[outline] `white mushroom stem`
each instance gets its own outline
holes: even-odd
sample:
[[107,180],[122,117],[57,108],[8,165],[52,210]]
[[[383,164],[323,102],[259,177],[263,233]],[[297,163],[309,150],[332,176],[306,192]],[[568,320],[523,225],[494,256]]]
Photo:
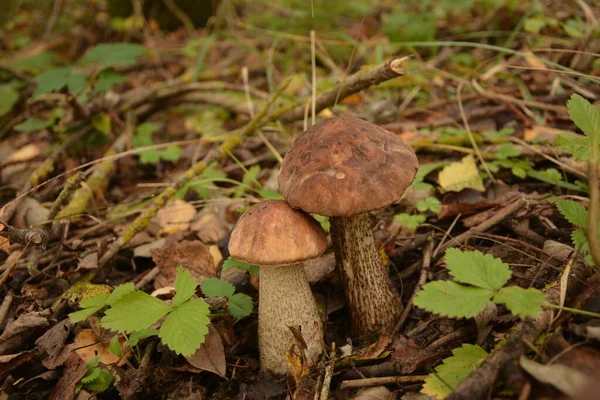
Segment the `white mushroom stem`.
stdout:
[[379,332],[389,332],[393,327],[402,310],[402,306],[400,297],[390,280],[385,266],[382,260],[372,234],[372,226],[369,214],[365,213],[349,217],[330,217],[331,227],[331,235],[336,257],[336,262],[339,268],[349,306],[354,327],[359,334],[369,334]]
[[305,352],[309,365],[315,363],[322,352],[322,328],[315,300],[306,277],[302,263],[293,265],[274,267],[261,267],[260,272],[259,301],[259,328],[258,326],[261,369],[277,375],[285,375],[289,373],[286,355],[289,345],[298,344],[288,326],[300,326],[302,335],[307,347]]

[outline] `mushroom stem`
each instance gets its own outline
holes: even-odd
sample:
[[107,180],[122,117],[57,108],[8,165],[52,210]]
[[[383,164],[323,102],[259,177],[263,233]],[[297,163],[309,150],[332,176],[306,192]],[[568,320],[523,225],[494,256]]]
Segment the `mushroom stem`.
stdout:
[[322,333],[321,322],[314,298],[304,270],[303,263],[293,265],[274,267],[261,267],[260,272],[259,301],[259,324],[258,328],[261,369],[277,375],[284,375],[289,373],[286,355],[289,345],[297,343],[288,326],[295,326],[300,325],[303,338],[307,346],[305,352],[309,365],[315,363],[322,350]]
[[390,281],[386,268],[383,264],[373,237],[371,220],[368,212],[354,216],[330,218],[331,226],[331,235],[338,267],[343,283],[349,306],[354,327],[358,334],[369,334],[379,332],[389,332],[393,327],[402,310],[402,305],[400,297]]

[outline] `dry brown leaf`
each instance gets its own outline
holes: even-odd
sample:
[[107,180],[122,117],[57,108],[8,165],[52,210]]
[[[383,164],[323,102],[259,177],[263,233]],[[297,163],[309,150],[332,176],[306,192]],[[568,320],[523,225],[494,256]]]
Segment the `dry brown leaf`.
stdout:
[[201,370],[214,373],[224,378],[226,377],[226,360],[224,348],[221,337],[216,329],[211,325],[208,326],[209,333],[205,336],[205,341],[199,349],[192,355],[185,359],[193,366]]
[[93,329],[84,329],[77,334],[74,340],[74,343],[77,349],[75,351],[86,363],[98,355],[101,363],[106,364],[112,364],[123,365],[125,361],[125,357],[122,359],[109,352],[108,349],[110,344],[99,342],[99,339],[94,332]]
[[392,398],[392,392],[383,386],[372,387],[364,388],[360,389],[355,396],[350,399],[352,400],[388,400]]
[[191,225],[190,229],[197,233],[198,238],[205,243],[216,243],[228,234],[228,229],[224,222],[215,214],[214,210],[209,208],[201,211]]
[[161,229],[161,234],[169,234],[181,231],[188,230],[191,222],[196,215],[196,210],[194,206],[180,199],[176,199],[158,211],[155,218]]
[[4,162],[7,163],[14,163],[25,162],[33,159],[41,155],[47,146],[42,146],[41,143],[32,143],[34,144],[29,144],[22,147],[18,150],[11,154]]
[[177,267],[182,266],[188,270],[199,284],[204,278],[216,276],[216,270],[213,257],[208,246],[199,241],[185,241],[158,249],[151,250],[152,259],[160,270],[160,273],[154,281],[155,288],[173,285],[175,280]]
[[552,385],[563,393],[576,398],[581,388],[592,385],[594,381],[592,377],[576,369],[560,364],[552,364],[546,365],[535,362],[521,355],[520,364],[522,368],[540,382]]
[[4,331],[0,337],[0,355],[5,355],[20,351],[24,347],[28,345],[32,336],[41,328],[48,326],[49,324],[48,320],[52,314],[49,309],[41,312],[31,312],[20,315],[16,320],[9,322]]
[[74,398],[75,385],[83,378],[87,371],[86,361],[81,358],[77,353],[71,353],[71,355],[66,362],[66,366],[49,399],[52,400],[70,400]]

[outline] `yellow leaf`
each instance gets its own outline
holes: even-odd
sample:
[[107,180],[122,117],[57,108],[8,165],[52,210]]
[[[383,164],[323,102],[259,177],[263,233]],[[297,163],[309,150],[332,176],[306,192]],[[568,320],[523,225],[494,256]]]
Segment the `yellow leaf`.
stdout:
[[468,155],[461,160],[461,162],[453,162],[442,169],[439,174],[439,184],[443,191],[449,191],[458,192],[464,189],[468,188],[480,191],[485,191],[482,179],[480,175],[474,159],[472,155]]

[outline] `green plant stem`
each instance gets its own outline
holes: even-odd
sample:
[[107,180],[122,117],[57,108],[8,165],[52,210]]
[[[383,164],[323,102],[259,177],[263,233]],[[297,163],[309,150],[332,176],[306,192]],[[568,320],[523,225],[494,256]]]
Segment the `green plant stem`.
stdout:
[[600,134],[591,135],[591,146],[590,159],[588,165],[588,179],[590,190],[589,199],[590,197],[589,218],[587,235],[590,253],[594,262],[594,265],[597,271],[600,271],[600,244],[598,240],[598,234],[599,204],[600,200],[598,184],[598,142]]
[[600,318],[600,314],[588,311],[562,306],[557,305],[549,303],[545,303],[543,307],[551,308],[555,309],[569,312],[582,315],[598,318]]

